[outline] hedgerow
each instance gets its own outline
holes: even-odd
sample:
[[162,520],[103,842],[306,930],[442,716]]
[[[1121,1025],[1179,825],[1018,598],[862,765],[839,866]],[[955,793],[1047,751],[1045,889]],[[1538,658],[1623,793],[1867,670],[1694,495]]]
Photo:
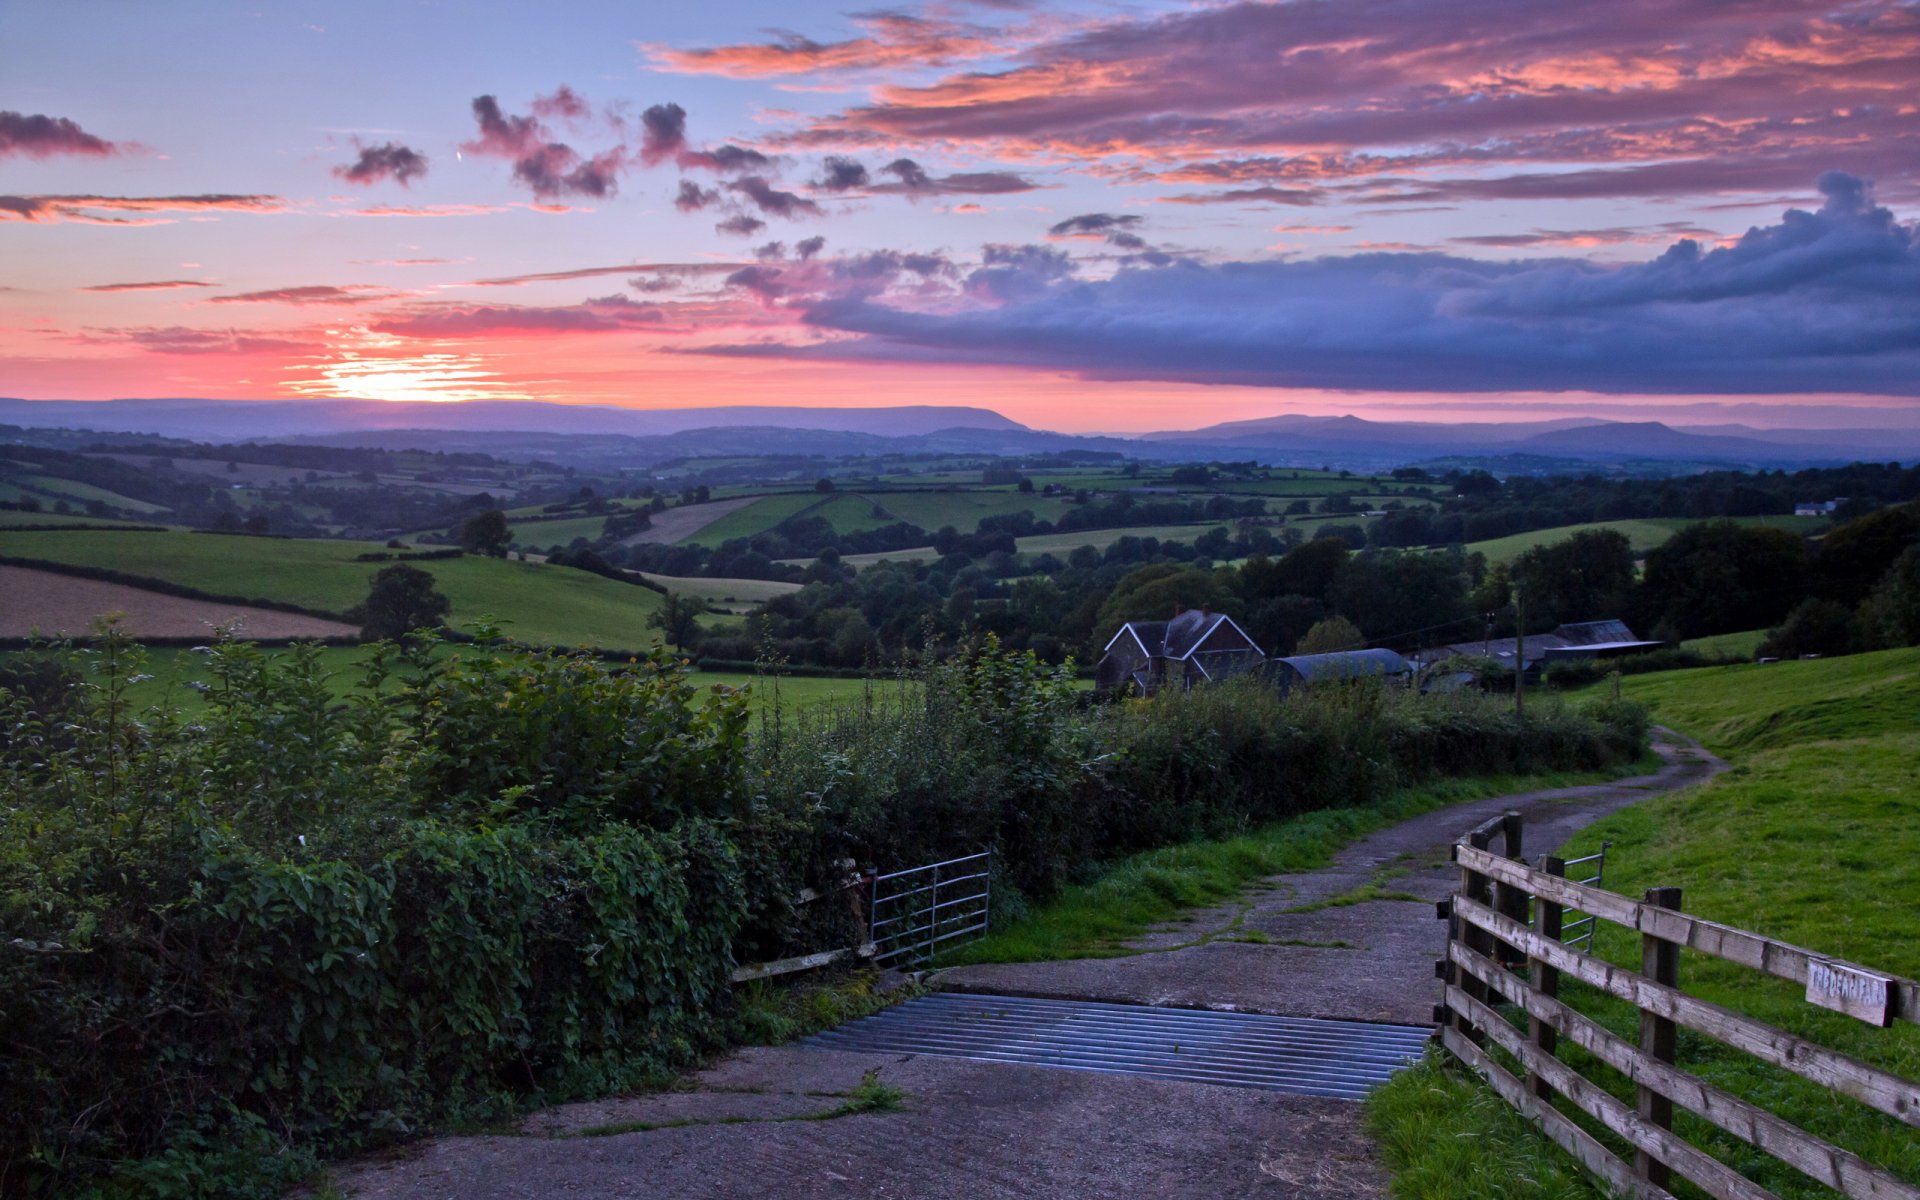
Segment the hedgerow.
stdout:
[[731,966],[862,938],[847,904],[795,904],[801,888],[829,889],[854,867],[901,866],[993,846],[1000,894],[1043,896],[1105,857],[1318,808],[1365,804],[1401,784],[1440,774],[1591,768],[1636,755],[1644,728],[1629,711],[1587,715],[1538,700],[1525,719],[1478,697],[1427,698],[1365,684],[1279,696],[1250,684],[1089,707],[1061,669],[986,642],[949,654],[857,705],[789,712],[776,705],[750,730],[744,694],[722,687],[700,695],[683,663],[517,649],[485,628],[457,647],[382,647],[368,657],[345,704],[312,647],[272,654],[235,642],[206,647],[204,702],[135,707],[141,652],[111,629],[92,645],[0,658],[0,1112],[0,1191],[9,1194],[271,1194],[325,1154],[406,1136],[426,1125],[489,1119],[541,1102],[631,1087],[689,1062],[732,1036]]

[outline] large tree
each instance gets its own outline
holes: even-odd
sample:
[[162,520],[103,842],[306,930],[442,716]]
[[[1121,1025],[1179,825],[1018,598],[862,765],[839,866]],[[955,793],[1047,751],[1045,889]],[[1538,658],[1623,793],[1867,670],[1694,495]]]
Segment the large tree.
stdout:
[[1779,623],[1806,595],[1809,582],[1806,546],[1800,537],[1782,529],[1741,526],[1728,521],[1711,521],[1689,526],[1647,555],[1640,594],[1644,632],[1668,641],[1769,627]]
[[504,512],[498,509],[490,509],[467,519],[460,527],[458,537],[462,549],[469,553],[504,558],[511,542],[511,535]]
[[703,604],[692,596],[668,591],[661,607],[648,618],[647,626],[661,630],[665,640],[677,649],[685,650],[697,640],[700,632],[697,619],[704,610]]
[[367,599],[346,614],[361,623],[363,641],[403,640],[416,631],[436,628],[442,625],[452,609],[450,600],[435,588],[435,578],[427,571],[405,564],[397,564],[383,568],[373,577]]
[[1622,618],[1626,613],[1637,571],[1630,540],[1615,530],[1585,530],[1557,543],[1536,547],[1520,555],[1509,570],[1512,582],[1524,599],[1530,627],[1550,626],[1562,623]]

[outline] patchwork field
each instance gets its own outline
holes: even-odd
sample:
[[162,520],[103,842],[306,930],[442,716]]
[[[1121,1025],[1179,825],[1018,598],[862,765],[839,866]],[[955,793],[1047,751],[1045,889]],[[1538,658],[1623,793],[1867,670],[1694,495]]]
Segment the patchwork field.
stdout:
[[[353,561],[356,554],[384,550],[378,543],[260,538],[185,532],[154,533],[102,531],[0,532],[0,555],[94,567],[162,579],[215,594],[270,599],[338,613],[364,599],[372,576],[388,563]],[[466,557],[413,564],[429,572],[454,605],[451,619],[456,626],[487,616],[499,620],[512,636],[540,644],[636,647],[653,644],[659,637],[645,622],[662,600],[651,590],[571,569],[499,559]]]
[[86,635],[94,619],[114,612],[123,615],[120,627],[137,637],[207,637],[218,627],[233,627],[241,637],[268,639],[355,636],[356,626],[300,614],[176,597],[140,588],[18,567],[0,566],[0,637]]
[[670,508],[652,515],[652,526],[623,540],[623,544],[672,544],[684,541],[734,512],[755,503],[754,497],[716,500],[706,504]]
[[[753,536],[822,501],[822,496],[809,492],[719,501],[683,509],[671,509],[654,517],[655,529],[631,540],[653,542],[718,546],[729,540]],[[679,513],[708,513],[707,519],[696,522],[690,516],[685,526],[676,530],[677,536],[667,536],[661,520]]]
[[868,497],[901,520],[933,532],[949,524],[962,533],[974,533],[982,519],[1025,511],[1032,512],[1037,519],[1055,521],[1073,506],[1058,498],[1007,490],[979,491],[873,493]]

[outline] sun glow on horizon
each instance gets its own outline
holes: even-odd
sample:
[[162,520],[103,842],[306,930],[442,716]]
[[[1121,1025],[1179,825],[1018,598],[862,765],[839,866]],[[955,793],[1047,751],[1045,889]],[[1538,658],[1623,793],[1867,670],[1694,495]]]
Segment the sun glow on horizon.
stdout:
[[339,340],[329,354],[285,367],[289,373],[303,373],[306,377],[289,379],[284,386],[289,393],[306,398],[366,399],[400,403],[449,403],[477,400],[528,400],[536,397],[505,382],[499,371],[489,369],[486,356],[464,351],[409,352],[413,345],[402,339],[361,329],[328,332]]

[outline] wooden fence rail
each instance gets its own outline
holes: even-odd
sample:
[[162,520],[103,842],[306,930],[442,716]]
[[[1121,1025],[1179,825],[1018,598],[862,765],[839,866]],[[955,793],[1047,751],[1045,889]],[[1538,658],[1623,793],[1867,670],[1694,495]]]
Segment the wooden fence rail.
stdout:
[[[1914,1126],[1920,1126],[1920,1084],[1689,994],[1682,989],[1682,950],[1716,957],[1804,986],[1807,1001],[1881,1027],[1900,1020],[1920,1024],[1920,984],[1683,912],[1679,888],[1652,888],[1641,901],[1564,879],[1561,861],[1548,857],[1533,867],[1520,860],[1519,818],[1509,813],[1474,830],[1453,854],[1461,875],[1458,893],[1440,907],[1450,921],[1447,955],[1435,968],[1446,986],[1436,1015],[1441,1043],[1615,1192],[1645,1200],[1667,1197],[1670,1178],[1677,1174],[1719,1200],[1771,1200],[1773,1194],[1673,1132],[1672,1110],[1678,1106],[1852,1200],[1920,1200],[1919,1187],[1675,1066],[1676,1030],[1685,1028]],[[1642,935],[1641,969],[1636,971],[1562,944],[1561,929],[1567,910],[1584,912]],[[1638,1042],[1618,1036],[1559,999],[1563,979],[1573,979],[1634,1005],[1641,1012]],[[1580,1047],[1634,1084],[1636,1101],[1627,1104],[1556,1057],[1561,1041]],[[1556,1106],[1557,1097],[1635,1148],[1630,1165]],[[1509,1022],[1499,1007],[1509,1005],[1528,1020],[1524,1030]],[[1518,1076],[1488,1051],[1491,1045],[1520,1065]],[[1502,834],[1506,856],[1491,852],[1493,838]]]

